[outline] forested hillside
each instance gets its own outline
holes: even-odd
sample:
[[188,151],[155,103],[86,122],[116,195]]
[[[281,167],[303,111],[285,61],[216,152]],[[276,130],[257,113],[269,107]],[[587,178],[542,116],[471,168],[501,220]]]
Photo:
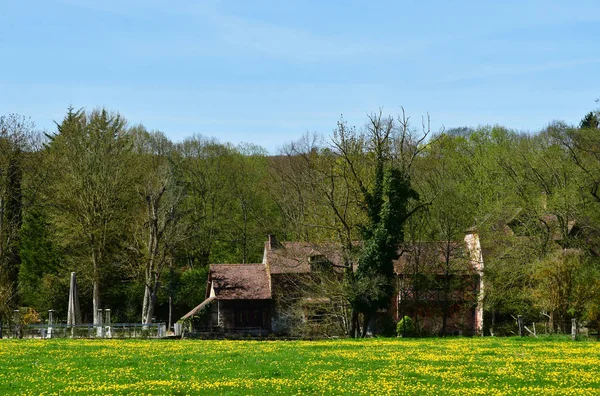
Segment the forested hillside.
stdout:
[[[147,129],[153,126],[129,125],[124,117],[107,110],[69,109],[53,131],[38,131],[27,117],[13,114],[0,117],[0,315],[6,322],[16,307],[32,307],[43,319],[52,308],[60,320],[66,318],[70,271],[77,271],[83,316],[90,323],[97,308],[111,308],[114,322],[174,321],[204,299],[208,263],[260,263],[267,234],[275,234],[281,241],[332,242],[348,253],[345,260],[359,262],[348,299],[353,308],[366,316],[385,305],[392,292],[389,281],[396,246],[403,241],[461,241],[467,229],[476,229],[481,237],[485,266],[485,305],[489,326],[517,315],[558,324],[574,317],[593,322],[600,318],[600,146],[599,111],[589,112],[576,127],[555,121],[537,133],[527,134],[492,126],[430,131],[427,118],[409,118],[402,109],[399,115],[387,116],[379,111],[365,118],[365,125],[354,127],[341,120],[322,136],[307,134],[273,154],[251,143],[235,145],[204,136],[194,136],[173,143],[164,133]],[[356,253],[352,243],[363,240],[362,251]]]

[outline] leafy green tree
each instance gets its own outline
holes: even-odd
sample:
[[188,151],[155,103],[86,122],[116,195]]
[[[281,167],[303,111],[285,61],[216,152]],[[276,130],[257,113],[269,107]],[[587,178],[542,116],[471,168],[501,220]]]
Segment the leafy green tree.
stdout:
[[58,231],[59,239],[70,254],[72,260],[80,259],[84,273],[90,279],[93,286],[92,298],[94,324],[100,321],[98,311],[101,307],[101,288],[103,276],[118,262],[123,249],[123,242],[127,240],[131,216],[131,208],[133,197],[134,173],[132,173],[132,144],[126,128],[126,122],[120,115],[111,113],[104,109],[93,111],[87,114],[84,110],[75,111],[71,107],[62,122],[58,126],[58,133],[52,135],[49,147],[51,160],[55,170],[48,194],[52,204],[52,217]]
[[228,182],[226,176],[233,148],[227,145],[223,145],[212,139],[205,139],[200,136],[195,136],[186,140],[177,146],[177,165],[176,170],[177,180],[184,185],[187,192],[183,203],[183,207],[186,214],[184,221],[190,226],[189,234],[184,247],[187,264],[190,268],[207,266],[211,261],[213,255],[217,254],[215,248],[223,237],[223,225],[228,216],[227,210]]
[[0,116],[0,279],[12,290],[11,297],[13,305],[18,303],[17,285],[19,269],[21,261],[20,250],[21,231],[23,212],[23,169],[26,153],[29,148],[34,126],[30,120],[22,116],[12,114],[7,116]]
[[599,290],[595,288],[600,268],[596,260],[586,257],[585,251],[576,249],[557,250],[535,263],[532,279],[535,283],[532,292],[534,306],[547,313],[549,320],[549,327],[553,332],[556,328],[561,332],[570,332],[570,324],[566,321],[571,318],[583,319],[590,308],[589,303],[598,300]]
[[243,144],[238,146],[230,158],[230,164],[227,174],[229,185],[228,191],[230,195],[227,200],[230,206],[227,237],[228,241],[235,250],[235,260],[243,263],[260,262],[264,247],[264,238],[269,232],[270,223],[275,219],[267,217],[274,214],[268,210],[268,199],[266,193],[267,164],[265,150],[257,146],[247,144]]
[[[417,165],[415,183],[417,189],[424,200],[432,202],[426,213],[422,213],[424,224],[410,240],[419,241],[426,240],[445,241],[446,248],[433,258],[421,257],[412,266],[417,266],[423,261],[434,260],[437,273],[435,278],[442,293],[442,317],[459,293],[447,293],[453,290],[470,290],[472,285],[463,285],[466,276],[456,276],[465,273],[464,260],[460,258],[462,245],[455,244],[463,239],[465,230],[474,226],[478,231],[484,251],[484,293],[483,298],[484,306],[491,314],[491,323],[487,323],[493,333],[497,314],[501,312],[506,315],[528,314],[532,311],[531,294],[528,290],[530,265],[532,261],[531,241],[515,236],[508,224],[513,226],[516,214],[524,214],[523,205],[535,207],[540,204],[540,195],[527,180],[522,165],[527,161],[519,161],[520,156],[530,152],[529,138],[498,126],[486,126],[472,130],[467,134],[443,134],[431,145]],[[468,292],[459,297],[474,299]],[[527,223],[535,224],[537,216]],[[442,320],[441,333],[445,333]],[[441,262],[438,257],[445,257]]]
[[588,128],[574,128],[562,123],[552,123],[547,131],[548,135],[552,137],[555,141],[562,145],[568,155],[570,160],[582,173],[580,181],[584,183],[580,186],[586,189],[597,203],[600,203],[600,133],[596,130]]
[[174,295],[174,303],[179,318],[196,306],[200,302],[204,300],[206,291],[205,287],[199,287],[199,285],[205,285],[208,278],[208,268],[200,268],[196,269],[188,269],[177,274],[177,289]]

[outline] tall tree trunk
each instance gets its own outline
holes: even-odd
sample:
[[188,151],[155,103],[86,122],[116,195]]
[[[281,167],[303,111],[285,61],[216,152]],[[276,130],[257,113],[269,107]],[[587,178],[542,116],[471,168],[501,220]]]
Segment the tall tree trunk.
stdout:
[[142,323],[147,323],[148,314],[150,307],[151,294],[150,287],[148,283],[148,281],[146,281],[144,289],[144,293],[142,311]]
[[168,305],[169,303],[168,323],[168,330],[171,330],[172,326],[172,297],[173,296],[169,295],[169,300]]
[[160,282],[158,278],[159,274],[155,274],[155,278],[153,280],[153,287],[149,291],[147,310],[146,317],[144,323],[147,324],[152,324],[157,298],[157,294],[160,287]]
[[362,331],[361,338],[365,338],[367,334],[367,331],[369,327],[370,317],[371,319],[371,314],[363,313],[363,326]]
[[93,277],[93,293],[92,297],[93,301],[93,324],[100,324],[102,320],[100,311],[101,307],[100,284],[99,255],[95,250],[92,253]]
[[145,270],[145,289],[142,314],[142,322],[145,324],[151,324],[153,312],[154,311],[153,296],[156,283],[154,274],[155,270],[156,260],[158,253],[158,201],[151,196],[147,196],[146,198],[149,221],[149,232],[147,245],[148,257]]
[[173,260],[171,255],[169,262],[169,311],[168,326],[168,330],[171,330],[172,326],[172,322],[173,300]]
[[359,325],[358,327],[359,321],[359,314],[354,308],[352,311],[351,322],[350,337],[353,338],[358,338],[359,334],[358,335],[359,329]]
[[144,324],[152,324],[152,321],[154,313],[154,309],[156,298],[156,294],[154,293],[150,293],[148,303],[148,308]]

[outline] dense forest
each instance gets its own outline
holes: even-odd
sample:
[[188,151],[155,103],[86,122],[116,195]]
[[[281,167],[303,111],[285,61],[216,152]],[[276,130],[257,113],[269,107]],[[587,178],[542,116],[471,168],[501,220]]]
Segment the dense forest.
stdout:
[[[70,108],[52,131],[38,131],[28,117],[10,114],[0,117],[0,317],[6,322],[16,307],[31,307],[43,320],[51,308],[59,319],[66,319],[70,271],[77,272],[84,319],[91,323],[98,308],[111,308],[114,322],[172,322],[204,299],[208,263],[260,263],[267,234],[275,234],[280,240],[333,243],[348,252],[347,260],[359,263],[357,272],[347,276],[354,283],[347,299],[357,313],[368,315],[390,302],[390,263],[397,255],[397,246],[405,241],[461,241],[467,229],[476,229],[480,236],[485,259],[485,308],[491,324],[520,315],[528,319],[560,324],[571,318],[596,323],[600,315],[600,110],[590,111],[577,126],[554,121],[538,133],[521,133],[497,125],[430,131],[428,116],[413,120],[401,109],[399,115],[387,116],[381,110],[367,116],[363,126],[352,127],[342,119],[324,136],[309,133],[281,148],[276,156],[251,143],[236,145],[197,135],[172,143],[164,133],[129,124],[123,116],[104,109],[88,110]],[[353,242],[363,241],[358,253]]]

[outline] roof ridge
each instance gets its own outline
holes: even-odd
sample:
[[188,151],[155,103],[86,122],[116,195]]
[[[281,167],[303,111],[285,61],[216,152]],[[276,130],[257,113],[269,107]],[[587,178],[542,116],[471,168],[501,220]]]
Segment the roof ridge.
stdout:
[[210,266],[217,265],[225,265],[232,266],[236,265],[240,266],[244,266],[259,265],[264,266],[264,264],[262,263],[211,263]]

